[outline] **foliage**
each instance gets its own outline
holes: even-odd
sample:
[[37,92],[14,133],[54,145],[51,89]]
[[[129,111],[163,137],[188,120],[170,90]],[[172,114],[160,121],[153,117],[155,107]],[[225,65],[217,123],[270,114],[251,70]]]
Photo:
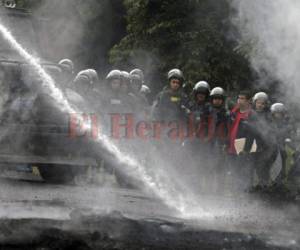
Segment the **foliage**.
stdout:
[[228,0],[220,0],[216,1],[206,0],[116,0],[112,1],[108,0],[99,1],[95,0],[18,0],[20,6],[34,10],[39,9],[39,13],[51,20],[51,26],[47,31],[51,43],[48,49],[51,60],[56,60],[60,57],[71,57],[79,67],[94,67],[104,75],[111,67],[117,67],[124,70],[129,70],[134,67],[139,67],[145,70],[149,82],[155,93],[166,84],[166,74],[169,69],[177,67],[183,70],[187,81],[191,85],[200,80],[206,80],[213,86],[220,86],[232,91],[242,88],[250,88],[254,77],[250,69],[247,57],[247,51],[252,47],[238,46],[236,42],[237,34],[232,27],[230,18],[231,14],[230,4]]
[[233,39],[229,39],[233,34],[230,23],[230,8],[229,3],[225,0],[214,1],[208,0],[190,0],[186,1],[174,0],[124,0],[127,11],[127,34],[110,52],[110,62],[119,67],[134,67],[136,66],[144,68],[149,75],[158,75],[158,78],[152,78],[152,87],[160,89],[163,85],[159,82],[165,82],[165,74],[170,68],[178,67],[184,71],[186,78],[189,83],[194,83],[200,80],[206,80],[214,86],[218,85],[232,90],[232,89],[248,87],[251,80],[251,72],[247,61],[244,56],[239,53],[235,49],[236,45]]

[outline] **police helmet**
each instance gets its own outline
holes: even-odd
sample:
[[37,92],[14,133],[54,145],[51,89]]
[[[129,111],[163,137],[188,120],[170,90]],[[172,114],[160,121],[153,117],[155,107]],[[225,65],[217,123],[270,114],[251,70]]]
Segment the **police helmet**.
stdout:
[[143,83],[142,80],[141,76],[136,74],[132,74],[134,75],[130,75],[131,84],[132,83],[139,84],[141,87]]
[[282,103],[276,103],[272,105],[270,109],[271,110],[271,114],[280,113],[284,113],[286,112],[286,108],[284,104]]
[[268,95],[264,92],[259,92],[255,94],[253,98],[253,103],[254,103],[258,100],[263,100],[264,102],[268,102],[269,100],[269,99]]
[[223,88],[219,87],[215,87],[215,89],[214,87],[210,93],[210,97],[213,98],[219,98],[217,97],[224,99],[225,97],[225,92]]
[[196,84],[193,89],[194,94],[196,94],[200,93],[204,94],[208,96],[210,93],[210,85],[205,81],[200,81],[197,83]]
[[180,80],[182,82],[184,81],[184,77],[182,71],[178,69],[173,69],[169,71],[168,74],[168,79],[169,81],[174,78]]
[[71,73],[74,73],[74,62],[73,64],[72,60],[68,59],[64,59],[60,60],[58,64],[65,70]]
[[144,82],[144,74],[142,70],[137,68],[135,69],[133,69],[130,73],[131,77],[132,75],[136,75],[140,76],[142,82]]
[[121,80],[122,78],[122,74],[120,70],[114,70],[110,71],[106,77],[106,80],[109,81],[116,79]]
[[83,70],[78,73],[74,80],[75,83],[80,82],[84,84],[86,83],[87,84],[92,85],[96,83],[99,79],[98,80],[98,75],[96,71],[93,69],[85,69],[87,70]]
[[140,92],[146,95],[150,94],[151,93],[151,89],[146,85],[142,85],[141,88]]
[[126,71],[121,71],[121,75],[122,79],[123,82],[130,83],[131,77],[130,79],[130,74]]

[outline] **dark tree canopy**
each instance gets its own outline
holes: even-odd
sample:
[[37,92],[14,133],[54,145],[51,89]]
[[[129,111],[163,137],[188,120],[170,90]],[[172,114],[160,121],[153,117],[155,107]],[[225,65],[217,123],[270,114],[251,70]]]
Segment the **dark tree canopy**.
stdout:
[[206,80],[213,86],[221,86],[231,91],[252,86],[254,77],[250,69],[248,61],[241,48],[237,49],[236,36],[231,24],[231,12],[229,0],[220,0],[216,1],[208,0],[118,0],[111,1],[107,0],[100,1],[94,0],[18,0],[21,7],[30,8],[40,15],[50,20],[50,29],[45,29],[52,42],[49,46],[49,55],[51,60],[56,60],[61,56],[65,57],[69,56],[77,62],[79,67],[94,67],[103,75],[110,69],[116,67],[126,71],[136,67],[144,69],[149,83],[156,93],[165,85],[167,70],[177,67],[183,70],[187,82],[191,85],[200,80]]
[[183,70],[188,82],[193,83],[200,80],[206,80],[214,86],[222,86],[228,89],[234,89],[238,87],[244,87],[249,85],[251,74],[247,60],[234,49],[236,45],[230,37],[231,32],[230,17],[230,7],[227,0],[214,1],[208,0],[191,0],[185,1],[175,0],[124,0],[127,11],[127,35],[110,51],[110,59],[111,63],[119,67],[133,67],[138,66],[145,69],[148,74],[158,76],[151,79],[153,87],[157,88],[161,87],[164,78],[167,71],[172,68],[177,67]]

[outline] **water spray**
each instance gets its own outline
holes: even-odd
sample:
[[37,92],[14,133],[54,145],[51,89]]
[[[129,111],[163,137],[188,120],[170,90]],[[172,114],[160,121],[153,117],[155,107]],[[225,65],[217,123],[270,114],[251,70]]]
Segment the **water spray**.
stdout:
[[[180,193],[174,184],[175,180],[168,178],[166,181],[167,173],[163,176],[152,176],[148,174],[146,168],[136,160],[120,151],[118,147],[111,142],[107,136],[100,134],[96,141],[98,143],[109,153],[115,157],[118,161],[124,167],[123,171],[128,171],[133,179],[137,180],[142,183],[145,188],[153,193],[167,205],[180,213],[180,216],[184,216],[189,210],[188,206],[196,201],[190,197],[191,194]],[[46,92],[59,104],[62,112],[73,114],[79,113],[79,111],[74,109],[69,103],[60,89],[56,87],[56,83],[51,77],[43,68],[39,62],[39,60],[27,52],[16,40],[9,30],[0,22],[0,32],[4,38],[14,50],[18,52],[23,59],[30,65],[35,73],[41,78],[42,84],[42,90]],[[82,117],[78,116],[78,120],[83,122]]]

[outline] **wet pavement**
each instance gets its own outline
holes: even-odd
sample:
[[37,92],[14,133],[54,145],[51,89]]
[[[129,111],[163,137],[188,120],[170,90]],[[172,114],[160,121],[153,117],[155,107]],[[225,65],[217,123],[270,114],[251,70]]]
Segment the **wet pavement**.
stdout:
[[201,207],[196,207],[183,217],[152,196],[136,190],[123,189],[114,187],[101,187],[89,184],[67,185],[58,185],[46,184],[40,178],[28,175],[21,180],[16,176],[0,179],[0,249],[300,249],[300,206],[295,202],[276,202],[264,201],[254,196],[244,197],[213,197],[208,195],[199,197]]

